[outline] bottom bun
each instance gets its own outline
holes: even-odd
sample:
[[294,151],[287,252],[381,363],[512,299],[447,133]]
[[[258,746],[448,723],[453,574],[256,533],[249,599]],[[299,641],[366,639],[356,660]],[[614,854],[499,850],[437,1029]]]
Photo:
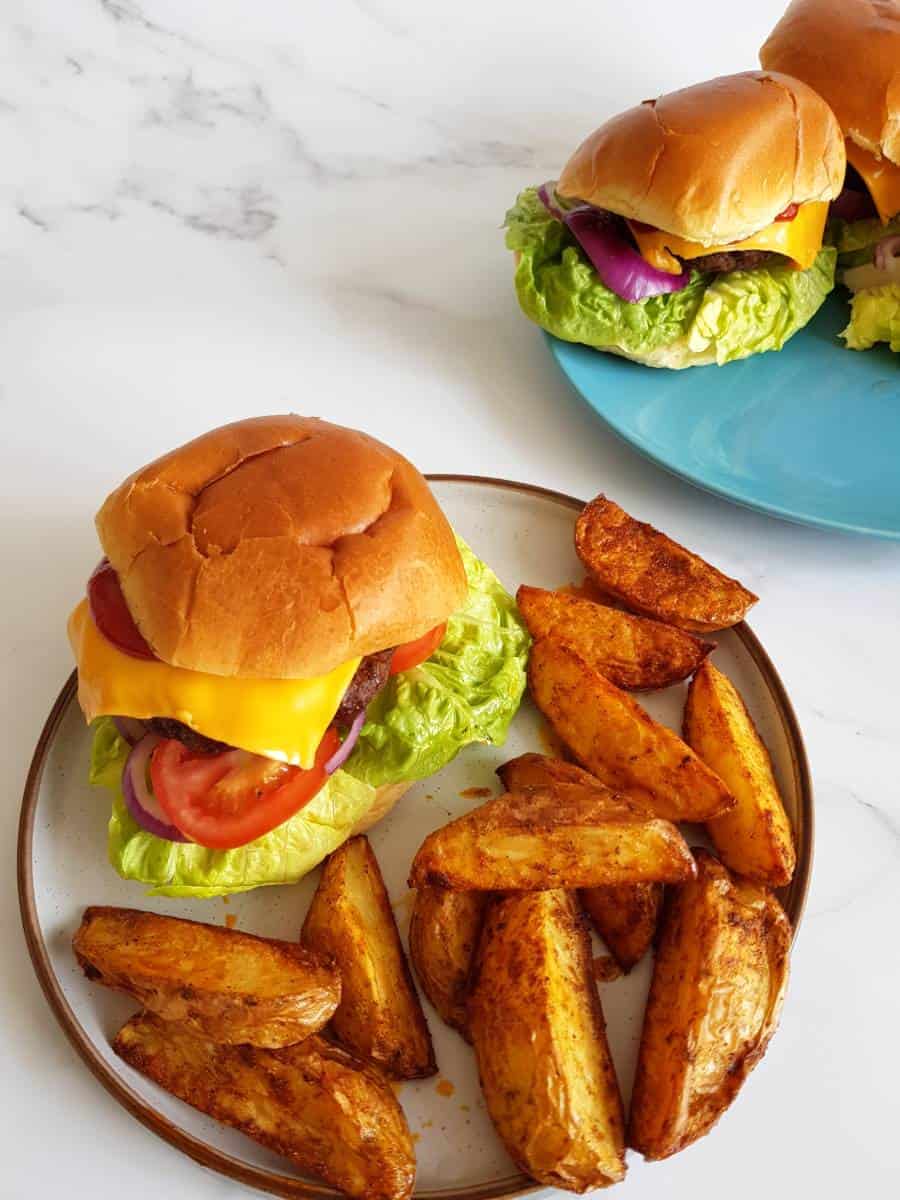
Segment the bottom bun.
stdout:
[[394,806],[404,793],[412,786],[410,782],[404,781],[399,783],[384,785],[377,789],[375,800],[371,808],[361,817],[352,830],[350,836],[354,836],[366,832],[391,811]]

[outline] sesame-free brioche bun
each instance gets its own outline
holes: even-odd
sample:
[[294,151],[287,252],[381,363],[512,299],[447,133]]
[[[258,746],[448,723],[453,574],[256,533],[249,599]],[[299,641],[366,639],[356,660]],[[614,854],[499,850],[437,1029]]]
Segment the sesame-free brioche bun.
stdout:
[[739,241],[768,226],[790,204],[830,200],[840,192],[845,170],[844,140],[836,119],[824,101],[807,85],[784,75],[760,71],[721,77],[646,101],[610,119],[581,144],[563,169],[556,188],[561,196],[580,200],[708,246]]
[[133,474],[107,498],[95,519],[101,543],[119,578],[132,618],[159,658],[168,664],[214,674],[274,678],[304,678],[324,674],[347,660],[419,638],[462,605],[468,584],[452,530],[423,477],[403,456],[367,435],[319,420],[290,414],[249,419],[218,428],[169,453]]
[[860,147],[900,165],[900,4],[895,0],[793,0],[761,49],[759,58],[765,68],[794,74],[815,89],[829,103],[846,135]]

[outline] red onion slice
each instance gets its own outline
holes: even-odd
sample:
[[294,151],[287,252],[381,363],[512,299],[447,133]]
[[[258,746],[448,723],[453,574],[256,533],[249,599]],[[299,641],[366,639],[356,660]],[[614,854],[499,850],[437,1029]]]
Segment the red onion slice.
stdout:
[[140,827],[156,836],[173,842],[184,843],[189,841],[167,818],[149,787],[147,781],[149,758],[156,746],[162,739],[154,735],[146,735],[134,746],[127,760],[123,771],[122,784],[123,794],[128,811]]
[[123,739],[133,746],[143,739],[147,732],[144,722],[134,718],[116,716],[112,718],[118,732]]
[[562,222],[564,219],[564,213],[562,209],[559,205],[555,190],[555,181],[548,181],[538,187],[537,192],[539,198],[549,213],[557,220]]
[[876,244],[874,254],[875,266],[881,270],[887,270],[900,255],[900,236],[894,235],[884,238]]
[[346,736],[340,746],[326,763],[324,768],[326,775],[330,776],[342,766],[352,751],[358,739],[361,730],[365,722],[366,710],[362,709],[355,717]]
[[677,275],[652,267],[635,248],[620,234],[614,214],[587,204],[581,204],[565,211],[559,206],[554,183],[550,181],[537,188],[538,197],[551,215],[566,225],[593,266],[604,285],[625,301],[631,303],[653,296],[681,291],[690,282],[691,270],[686,267]]

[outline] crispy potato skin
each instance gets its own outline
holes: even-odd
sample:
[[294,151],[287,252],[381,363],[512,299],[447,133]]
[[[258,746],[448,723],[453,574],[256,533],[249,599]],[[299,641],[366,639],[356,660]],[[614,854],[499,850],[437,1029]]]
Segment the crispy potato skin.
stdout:
[[342,999],[331,1021],[335,1036],[358,1056],[375,1062],[394,1078],[409,1079],[431,1075],[437,1071],[429,1030],[408,966],[378,863],[366,837],[357,836],[344,843],[327,859],[300,936],[304,945],[318,953],[330,955],[338,963],[342,978]]
[[473,972],[469,1006],[470,1027],[488,1112],[510,1155],[524,1172],[545,1185],[581,1192],[620,1181],[625,1175],[622,1102],[606,1038],[602,1013],[591,971],[590,945],[582,916],[570,892],[548,891],[500,897],[489,906]]
[[642,959],[652,943],[657,927],[663,895],[663,885],[659,883],[641,883],[603,888],[581,889],[579,895],[581,903],[598,933],[623,971],[628,972]]
[[469,1041],[467,1009],[468,982],[472,961],[479,938],[489,894],[476,891],[453,891],[441,888],[423,887],[416,892],[409,928],[410,958],[424,992],[443,1020]]
[[668,1157],[705,1135],[734,1099],[748,1074],[761,1058],[778,1023],[787,982],[790,939],[789,923],[773,894],[759,883],[731,878],[726,868],[709,852],[697,850],[698,878],[676,890],[664,913],[661,936],[644,1020],[630,1118],[628,1144],[650,1160]]
[[[627,972],[642,959],[652,942],[657,925],[663,890],[661,883],[638,883],[604,887],[580,889],[579,895],[582,905],[619,966]],[[497,772],[508,791],[550,785],[554,782],[581,783],[588,786],[598,781],[576,765],[535,753],[526,753],[502,765]]]
[[145,1012],[125,1023],[112,1044],[118,1056],[180,1099],[293,1161],[301,1170],[317,1176],[348,1195],[373,1200],[404,1200],[411,1195],[415,1177],[415,1159],[411,1136],[401,1108],[389,1084],[380,1073],[317,1035],[301,1044],[275,1051],[246,1046],[220,1046]]
[[653,720],[640,704],[585,663],[570,646],[550,637],[533,643],[528,670],[531,697],[568,748],[586,769],[605,785],[627,795],[659,816],[672,821],[705,821],[734,807],[735,801],[725,785],[675,733]]
[[665,688],[692,675],[714,647],[670,625],[624,612],[565,591],[550,591],[523,585],[517,590],[517,603],[533,638],[555,637],[571,645],[590,666],[620,688],[641,691]]
[[412,888],[435,886],[459,890],[508,891],[600,886],[655,880],[677,882],[689,877],[695,867],[689,848],[674,825],[601,788],[559,782],[548,788],[530,789],[497,797],[428,836],[414,858],[409,883]]
[[796,865],[796,854],[791,827],[776,784],[768,752],[741,697],[729,679],[709,663],[704,663],[690,684],[684,718],[685,739],[697,753],[723,780],[736,798],[736,807],[724,815],[708,822],[707,828],[722,861],[733,871],[773,887],[783,886],[790,882]]
[[733,626],[742,620],[759,597],[647,523],[637,521],[612,501],[601,494],[587,505],[575,524],[575,552],[601,589],[634,611],[691,632],[709,632]]
[[177,918],[137,910],[111,907],[88,907],[72,941],[76,957],[89,979],[132,995],[142,1006],[169,1021],[178,1021],[199,1034],[224,1044],[248,1044],[272,1048],[295,1044],[324,1026],[337,1008],[341,993],[340,977],[333,961],[294,944]]

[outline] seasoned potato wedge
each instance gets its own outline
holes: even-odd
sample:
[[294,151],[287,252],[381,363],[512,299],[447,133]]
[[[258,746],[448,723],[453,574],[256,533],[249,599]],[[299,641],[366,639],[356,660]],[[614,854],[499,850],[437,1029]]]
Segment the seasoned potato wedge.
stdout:
[[796,862],[796,855],[791,827],[776,784],[769,755],[739,694],[728,678],[707,662],[696,674],[689,688],[684,720],[685,739],[697,753],[725,782],[736,799],[736,806],[724,815],[708,822],[707,828],[722,861],[733,871],[774,887],[786,885],[792,878]]
[[342,997],[331,1026],[338,1039],[359,1057],[377,1062],[393,1078],[406,1079],[430,1075],[437,1071],[429,1029],[411,977],[378,863],[365,835],[345,841],[327,860],[303,926],[301,941],[311,950],[332,956],[339,965],[342,979]]
[[628,972],[641,960],[651,945],[656,931],[663,895],[663,885],[659,883],[641,883],[602,888],[580,889],[579,897],[596,930],[623,971]]
[[[663,889],[661,883],[637,883],[582,889],[579,894],[582,904],[597,930],[621,968],[627,972],[643,957],[650,945],[656,930]],[[598,782],[584,770],[575,765],[535,753],[526,753],[502,765],[497,772],[508,792],[530,787],[550,786],[555,782],[580,783],[589,786]]]
[[586,506],[576,522],[575,549],[583,564],[603,590],[632,610],[688,631],[708,632],[732,626],[741,621],[758,597],[740,584],[648,524],[635,520],[615,503],[600,495]]
[[570,646],[550,637],[533,643],[528,670],[530,695],[570,751],[601,783],[624,793],[659,816],[674,821],[705,821],[734,807],[735,801],[725,785],[675,733],[653,720],[635,700],[586,664]]
[[315,1035],[297,1046],[276,1050],[218,1045],[146,1012],[129,1020],[112,1043],[121,1058],[175,1096],[217,1120],[245,1134],[352,1197],[368,1200],[407,1200],[415,1180],[415,1159],[411,1137],[402,1109],[389,1083],[377,1069],[359,1062],[342,1049]]
[[131,995],[145,1008],[167,1020],[179,1022],[214,1041],[229,1044],[243,1043],[272,1048],[295,1044],[326,1025],[337,1008],[341,993],[340,977],[333,961],[294,944],[139,910],[110,907],[88,907],[72,941],[75,955],[88,978]]
[[622,1105],[593,976],[589,939],[572,893],[558,890],[514,895],[496,899],[489,907],[474,966],[469,1004],[470,1028],[488,1112],[511,1157],[524,1172],[545,1185],[581,1192],[620,1181],[625,1175]]
[[675,826],[604,790],[573,784],[556,784],[552,787],[500,795],[428,836],[414,858],[409,882],[411,887],[435,886],[459,890],[508,891],[600,886],[655,880],[674,882],[685,880],[695,869],[690,850]]
[[507,792],[517,792],[532,788],[545,788],[560,784],[574,784],[605,790],[605,786],[587,771],[575,764],[564,760],[533,752],[527,752],[502,764],[495,770]]
[[692,675],[714,647],[675,627],[624,612],[563,591],[551,591],[522,585],[515,599],[533,638],[555,637],[571,645],[585,662],[620,688],[639,691],[665,688]]
[[488,893],[475,891],[453,891],[441,888],[423,887],[416,892],[411,917],[409,933],[410,959],[425,993],[446,1024],[458,1030],[468,1041],[467,1011],[468,979],[483,920]]
[[733,1100],[750,1071],[762,1057],[778,1022],[787,981],[790,932],[788,921],[773,894],[761,884],[730,877],[726,868],[709,852],[697,850],[698,878],[676,890],[665,912],[644,1021],[630,1116],[629,1144],[649,1159],[663,1159],[705,1135]]

